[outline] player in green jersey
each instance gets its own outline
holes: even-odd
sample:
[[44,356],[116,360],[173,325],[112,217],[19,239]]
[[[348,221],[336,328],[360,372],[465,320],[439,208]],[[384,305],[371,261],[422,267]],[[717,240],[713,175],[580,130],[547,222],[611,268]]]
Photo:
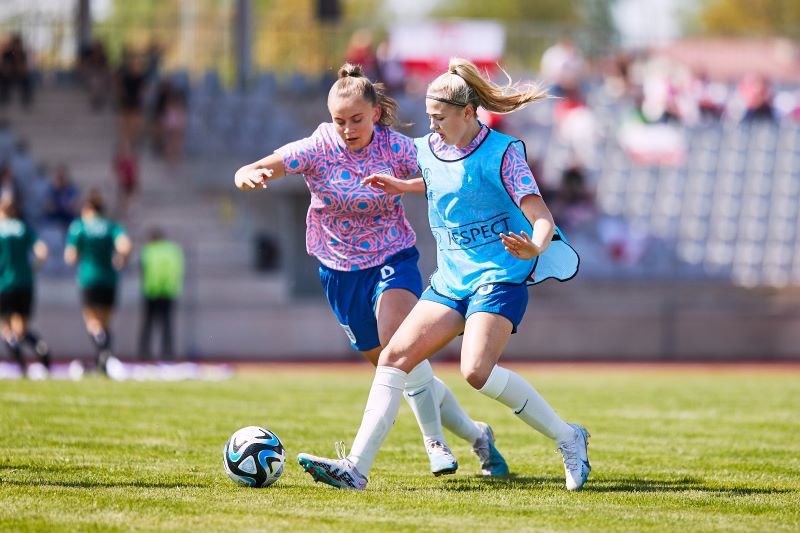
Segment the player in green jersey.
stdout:
[[110,326],[115,306],[118,281],[118,272],[123,268],[132,249],[132,244],[123,227],[104,216],[104,202],[98,192],[90,192],[82,206],[80,218],[72,222],[68,231],[64,257],[67,264],[72,265],[77,264],[77,282],[82,294],[83,316],[87,331],[96,348],[97,354],[97,365],[101,372],[110,376],[109,363],[119,368],[120,362],[111,353],[112,341]]
[[[31,251],[37,264],[41,265],[47,259],[48,249],[44,242],[38,239],[33,229],[17,217],[15,207],[12,202],[2,201],[0,205],[0,329],[3,341],[14,360],[19,364],[23,374],[32,377],[46,377],[50,367],[50,354],[48,346],[28,326],[33,306],[34,280],[34,266],[31,260]],[[27,367],[22,350],[26,344],[38,355],[42,366]]]

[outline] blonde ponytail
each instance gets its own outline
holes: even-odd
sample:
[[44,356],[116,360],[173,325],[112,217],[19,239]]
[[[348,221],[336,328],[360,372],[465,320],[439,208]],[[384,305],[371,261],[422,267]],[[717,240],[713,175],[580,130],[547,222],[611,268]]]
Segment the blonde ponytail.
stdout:
[[504,70],[509,83],[503,86],[497,85],[482,75],[474,64],[466,59],[454,58],[449,63],[448,72],[437,77],[428,87],[427,98],[462,107],[472,105],[476,108],[480,106],[491,112],[505,114],[518,110],[530,103],[548,97],[546,90],[538,85],[529,83],[523,84],[513,82]]

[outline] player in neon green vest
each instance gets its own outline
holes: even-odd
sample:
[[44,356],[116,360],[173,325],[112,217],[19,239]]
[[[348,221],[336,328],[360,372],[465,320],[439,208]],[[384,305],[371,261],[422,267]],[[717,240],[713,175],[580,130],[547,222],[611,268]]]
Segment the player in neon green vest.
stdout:
[[96,192],[91,192],[83,204],[80,218],[72,222],[68,231],[64,257],[67,264],[78,266],[78,285],[82,292],[83,316],[87,331],[96,347],[98,368],[104,373],[108,374],[108,362],[119,363],[112,355],[110,325],[116,301],[116,293],[118,282],[118,271],[123,268],[132,248],[131,242],[122,226],[104,217],[104,203],[102,197]]
[[141,250],[141,280],[143,299],[142,328],[141,326],[139,352],[141,359],[150,359],[152,355],[150,347],[152,328],[155,322],[161,323],[161,358],[174,358],[172,338],[172,319],[175,302],[182,292],[184,273],[184,255],[180,245],[165,238],[163,231],[157,227],[150,231],[149,241]]
[[27,326],[32,312],[34,287],[34,270],[31,261],[31,251],[38,265],[42,264],[47,257],[48,249],[44,242],[38,239],[34,231],[24,222],[16,217],[16,209],[12,203],[3,201],[0,205],[0,326],[3,340],[11,355],[20,366],[24,375],[26,371],[26,365],[22,350],[23,345],[29,345],[39,357],[44,368],[50,370],[50,354],[48,346]]

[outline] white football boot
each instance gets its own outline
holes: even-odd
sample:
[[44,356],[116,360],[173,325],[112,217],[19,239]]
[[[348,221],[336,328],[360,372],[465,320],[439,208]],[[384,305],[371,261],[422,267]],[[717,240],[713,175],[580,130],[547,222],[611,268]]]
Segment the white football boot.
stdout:
[[504,477],[509,475],[509,468],[504,458],[496,448],[494,435],[490,426],[483,422],[475,422],[481,431],[481,436],[474,444],[472,448],[474,452],[480,460],[482,476]]
[[562,455],[565,469],[566,483],[567,490],[578,490],[584,485],[588,478],[591,468],[588,457],[588,439],[590,435],[582,426],[574,424],[569,425],[575,429],[575,434],[573,438],[558,443],[558,450]]
[[304,470],[311,475],[315,482],[321,482],[337,488],[355,490],[364,490],[368,482],[367,478],[361,474],[346,456],[343,445],[337,443],[337,451],[338,459],[325,458],[303,453],[298,454],[297,461]]
[[453,453],[445,443],[437,440],[429,439],[425,439],[425,447],[429,458],[431,471],[434,476],[454,474],[458,468],[458,463]]

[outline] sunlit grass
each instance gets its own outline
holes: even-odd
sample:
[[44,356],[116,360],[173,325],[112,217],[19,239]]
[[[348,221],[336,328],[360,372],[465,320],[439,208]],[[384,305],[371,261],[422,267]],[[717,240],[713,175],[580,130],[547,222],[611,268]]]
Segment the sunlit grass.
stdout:
[[[715,372],[707,369],[664,372],[623,367],[519,368],[566,420],[584,423],[592,434],[590,456],[594,470],[584,491],[572,494],[564,489],[563,469],[553,444],[521,423],[507,409],[469,388],[451,366],[439,372],[471,415],[492,425],[514,475],[508,479],[482,479],[467,443],[447,434],[462,467],[454,477],[431,477],[418,430],[409,409],[405,405],[376,462],[366,492],[342,492],[314,483],[293,460],[299,451],[332,456],[334,440],[351,441],[358,426],[371,379],[368,366],[349,368],[263,366],[223,382],[116,383],[92,377],[81,382],[0,381],[0,530],[112,530],[427,531],[652,530],[797,531],[800,527],[800,371]],[[284,476],[273,486],[262,490],[239,488],[226,477],[221,464],[222,445],[236,428],[253,424],[268,427],[281,437],[289,455]]]

